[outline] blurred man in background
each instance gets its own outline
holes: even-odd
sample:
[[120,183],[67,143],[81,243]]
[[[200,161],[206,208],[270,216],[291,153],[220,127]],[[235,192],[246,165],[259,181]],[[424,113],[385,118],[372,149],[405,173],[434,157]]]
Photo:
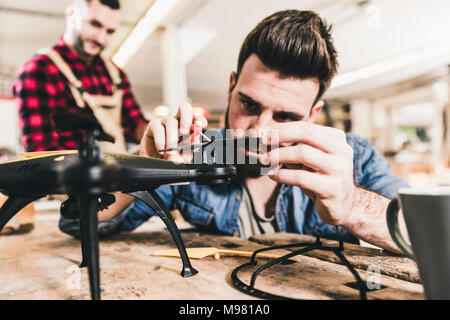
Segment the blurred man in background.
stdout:
[[75,0],[66,10],[67,28],[62,38],[51,48],[43,49],[22,67],[12,89],[18,103],[23,144],[29,152],[40,151],[76,149],[76,142],[80,139],[82,132],[57,132],[51,117],[52,113],[61,111],[90,113],[101,123],[106,132],[114,136],[116,141],[114,145],[105,145],[109,151],[126,151],[125,141],[139,142],[147,124],[134,97],[126,74],[108,59],[102,57],[101,53],[110,42],[113,35],[120,25],[120,5],[118,0]]
[[101,56],[102,51],[107,47],[120,24],[121,17],[119,0],[74,0],[66,10],[66,18],[67,26],[64,34],[52,48],[43,49],[22,67],[12,89],[18,105],[23,146],[29,152],[77,149],[77,143],[82,137],[82,131],[58,132],[52,118],[52,113],[59,112],[82,113],[96,118],[102,125],[105,131],[115,138],[115,143],[103,143],[103,151],[126,152],[126,142],[139,142],[146,127],[147,123],[134,97],[126,74],[111,61]]

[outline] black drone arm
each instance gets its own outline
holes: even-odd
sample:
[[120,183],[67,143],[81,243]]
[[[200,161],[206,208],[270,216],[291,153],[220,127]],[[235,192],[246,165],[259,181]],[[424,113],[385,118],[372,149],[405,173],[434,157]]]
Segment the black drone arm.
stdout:
[[42,197],[22,197],[10,196],[3,205],[0,209],[0,233],[4,227],[19,211],[32,202],[37,200]]

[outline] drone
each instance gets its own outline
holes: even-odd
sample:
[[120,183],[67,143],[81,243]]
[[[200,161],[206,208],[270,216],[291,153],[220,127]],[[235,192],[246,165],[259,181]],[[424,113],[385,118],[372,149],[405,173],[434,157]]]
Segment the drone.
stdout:
[[[94,117],[76,113],[61,112],[53,115],[53,121],[59,131],[83,130],[83,137],[78,140],[78,150],[28,153],[25,159],[11,160],[0,164],[0,192],[9,197],[0,209],[0,231],[19,211],[32,202],[51,195],[68,195],[68,199],[61,204],[60,212],[63,217],[79,220],[82,257],[80,268],[88,267],[91,299],[100,300],[100,280],[98,218],[97,213],[115,202],[113,192],[122,192],[142,201],[162,219],[171,235],[179,251],[182,262],[181,277],[189,277],[199,273],[191,264],[183,240],[169,210],[155,190],[162,185],[195,182],[200,184],[227,183],[236,175],[236,168],[228,164],[203,163],[199,164],[187,164],[129,154],[101,152],[101,142],[114,142],[114,138],[104,131],[99,122]],[[206,145],[200,145],[200,149]]]

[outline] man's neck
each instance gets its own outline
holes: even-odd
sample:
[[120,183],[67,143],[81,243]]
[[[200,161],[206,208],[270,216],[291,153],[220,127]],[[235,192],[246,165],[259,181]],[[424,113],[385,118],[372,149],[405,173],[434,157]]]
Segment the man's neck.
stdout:
[[244,177],[245,182],[247,183],[247,182],[251,183],[255,182],[262,183],[267,183],[274,182],[275,184],[278,182],[273,181],[269,176],[265,175],[260,175],[262,176],[254,177]]
[[262,175],[264,176],[254,177],[248,177],[244,178],[244,183],[245,181],[246,185],[253,189],[257,189],[264,190],[263,193],[265,194],[272,193],[276,188],[278,184],[279,183],[273,180],[268,176],[266,175]]
[[264,213],[267,218],[271,217],[274,213],[275,204],[279,189],[279,183],[273,180],[269,176],[266,175],[254,178],[245,178],[244,181],[247,186],[250,193],[253,199],[254,204],[259,212]]

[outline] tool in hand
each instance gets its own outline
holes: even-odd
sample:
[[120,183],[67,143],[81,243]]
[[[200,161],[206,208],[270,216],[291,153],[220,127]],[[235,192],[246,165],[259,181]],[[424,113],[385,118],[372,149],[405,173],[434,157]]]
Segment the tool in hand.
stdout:
[[205,135],[202,131],[202,129],[194,124],[192,124],[190,128],[190,131],[194,133],[194,136],[199,135],[205,139],[206,141],[210,142],[211,140],[210,138]]
[[198,144],[188,145],[183,145],[172,148],[165,149],[161,150],[158,150],[158,152],[167,152],[176,151],[189,150],[193,150],[199,147],[205,146],[207,144],[211,142],[211,139],[205,135],[202,131],[202,129],[194,124],[192,124],[190,128],[190,132],[192,132],[195,136],[199,135],[205,139],[206,141],[202,143]]

